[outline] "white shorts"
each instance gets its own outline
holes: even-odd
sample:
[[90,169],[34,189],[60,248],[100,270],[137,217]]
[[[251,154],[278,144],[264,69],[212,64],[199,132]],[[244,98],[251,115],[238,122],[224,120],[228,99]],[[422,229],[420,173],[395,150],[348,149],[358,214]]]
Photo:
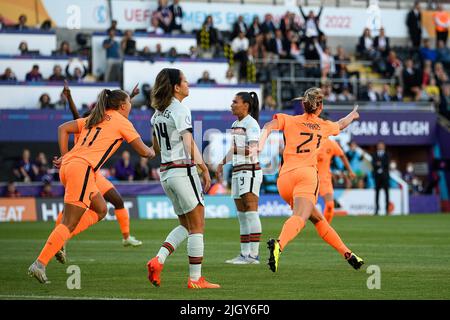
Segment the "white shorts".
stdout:
[[202,187],[200,179],[197,173],[189,176],[170,177],[163,181],[160,182],[166,194],[172,202],[174,209],[175,214],[182,215],[190,212],[199,204],[204,205],[204,199]]
[[260,188],[263,180],[262,175],[262,170],[257,170],[254,175],[242,174],[238,172],[232,175],[232,181],[231,190],[232,198],[236,199],[240,199],[244,194],[251,192],[255,194],[255,195],[259,197]]

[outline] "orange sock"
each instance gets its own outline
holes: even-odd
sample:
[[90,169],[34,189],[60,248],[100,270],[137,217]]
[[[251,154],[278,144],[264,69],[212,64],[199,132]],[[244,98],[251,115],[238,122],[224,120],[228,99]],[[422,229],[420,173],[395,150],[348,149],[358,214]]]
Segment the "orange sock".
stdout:
[[123,235],[124,239],[127,239],[129,235],[129,224],[130,226],[129,219],[129,215],[127,209],[123,208],[121,209],[116,209],[115,212],[116,217],[118,222],[120,226],[121,231]]
[[280,246],[280,249],[283,250],[286,245],[297,236],[298,233],[304,228],[305,224],[305,223],[301,217],[294,215],[293,214],[284,224],[281,233],[278,238]]
[[334,216],[334,201],[329,201],[325,203],[325,205],[324,216],[328,223],[331,224],[331,222]]
[[98,214],[90,209],[87,209],[83,215],[82,216],[78,224],[71,234],[72,237],[80,233],[88,228],[92,225],[98,222]]
[[58,226],[60,223],[61,225],[61,223],[63,216],[63,211],[60,211],[58,214],[57,218],[55,222],[55,226]]
[[334,229],[330,226],[326,220],[322,220],[315,225],[317,231],[320,237],[339,252],[341,255],[345,257],[345,253],[351,252],[345,245],[342,241],[339,236]]
[[38,258],[39,261],[46,266],[54,255],[62,248],[64,244],[71,237],[70,232],[68,228],[64,225],[60,224],[53,230],[48,239]]

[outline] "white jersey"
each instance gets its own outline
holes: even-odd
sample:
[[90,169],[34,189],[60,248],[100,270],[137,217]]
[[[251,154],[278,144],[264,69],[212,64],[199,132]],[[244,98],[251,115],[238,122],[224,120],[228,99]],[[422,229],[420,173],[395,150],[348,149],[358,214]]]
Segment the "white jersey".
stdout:
[[[151,124],[153,128],[153,133],[156,137],[160,146],[161,160],[161,170],[160,177],[161,181],[165,180],[170,177],[174,177],[187,176],[188,174],[186,167],[167,170],[162,169],[164,166],[175,161],[182,162],[179,160],[188,160],[192,158],[189,155],[185,150],[182,138],[183,131],[192,131],[191,111],[178,100],[174,98],[171,103],[163,112],[156,110],[151,120]],[[197,170],[192,169],[192,173],[197,173]]]
[[[240,121],[238,120],[233,123],[232,128],[232,144],[238,148],[238,150],[242,150],[246,147],[248,147],[250,142],[258,142],[261,132],[260,127],[258,123],[251,115],[248,115]],[[253,164],[258,163],[258,159],[257,155],[252,156],[246,155],[243,151],[239,151],[238,154],[233,154],[232,164],[235,166],[247,164]]]

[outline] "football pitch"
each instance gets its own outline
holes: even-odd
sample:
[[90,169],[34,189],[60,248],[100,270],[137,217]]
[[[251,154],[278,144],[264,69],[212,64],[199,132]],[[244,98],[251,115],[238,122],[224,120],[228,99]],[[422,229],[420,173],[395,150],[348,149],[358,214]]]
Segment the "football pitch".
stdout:
[[[309,222],[299,236],[291,242],[282,254],[278,273],[272,273],[266,264],[268,253],[265,243],[269,237],[277,237],[286,218],[262,218],[263,236],[260,265],[228,265],[223,262],[239,253],[239,228],[237,219],[206,219],[205,250],[203,274],[208,280],[221,284],[222,288],[217,290],[187,290],[188,263],[186,253],[186,242],[166,261],[161,288],[153,287],[147,280],[146,261],[155,255],[168,232],[177,224],[177,220],[131,220],[131,233],[145,243],[139,248],[124,248],[121,243],[121,235],[116,221],[101,222],[71,240],[67,246],[68,264],[62,265],[52,259],[47,269],[47,275],[51,283],[44,286],[27,275],[27,268],[38,255],[54,224],[50,222],[16,223],[0,223],[0,299],[149,299],[204,300],[208,299],[229,300],[243,299],[258,300],[347,299],[450,299],[450,214],[385,217],[336,217],[332,224],[347,245],[366,261],[361,270],[356,271],[332,248],[319,238],[313,225]],[[80,289],[68,289],[67,281],[71,274],[66,272],[70,265],[77,265],[81,270]],[[380,267],[380,289],[368,289],[367,283],[373,283],[372,273],[366,271]]]

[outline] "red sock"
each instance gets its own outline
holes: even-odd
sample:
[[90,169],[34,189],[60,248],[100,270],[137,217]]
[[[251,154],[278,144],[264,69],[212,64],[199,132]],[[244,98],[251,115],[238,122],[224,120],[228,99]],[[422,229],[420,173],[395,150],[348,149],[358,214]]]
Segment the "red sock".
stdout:
[[292,240],[296,237],[299,232],[304,228],[305,224],[303,220],[300,216],[292,215],[284,224],[281,233],[278,238],[281,250]]
[[129,235],[129,215],[127,209],[123,208],[121,209],[116,209],[115,212],[116,217],[120,227],[121,231],[123,235],[124,239],[127,239]]
[[63,217],[63,211],[60,211],[58,214],[57,218],[55,222],[55,227],[59,225],[59,223],[60,225]]
[[316,223],[315,227],[320,237],[339,252],[341,255],[345,257],[345,253],[351,252],[345,245],[342,241],[339,236],[334,229],[330,226],[326,220],[321,220],[320,222]]
[[62,248],[65,243],[71,236],[69,229],[65,225],[61,224],[53,230],[48,239],[38,258],[39,261],[46,266],[53,256]]
[[331,224],[331,222],[334,216],[334,201],[329,201],[325,203],[325,205],[324,216],[328,223]]
[[98,214],[90,209],[87,209],[83,215],[82,216],[78,224],[71,234],[72,237],[80,233],[88,228],[92,225],[98,222]]

